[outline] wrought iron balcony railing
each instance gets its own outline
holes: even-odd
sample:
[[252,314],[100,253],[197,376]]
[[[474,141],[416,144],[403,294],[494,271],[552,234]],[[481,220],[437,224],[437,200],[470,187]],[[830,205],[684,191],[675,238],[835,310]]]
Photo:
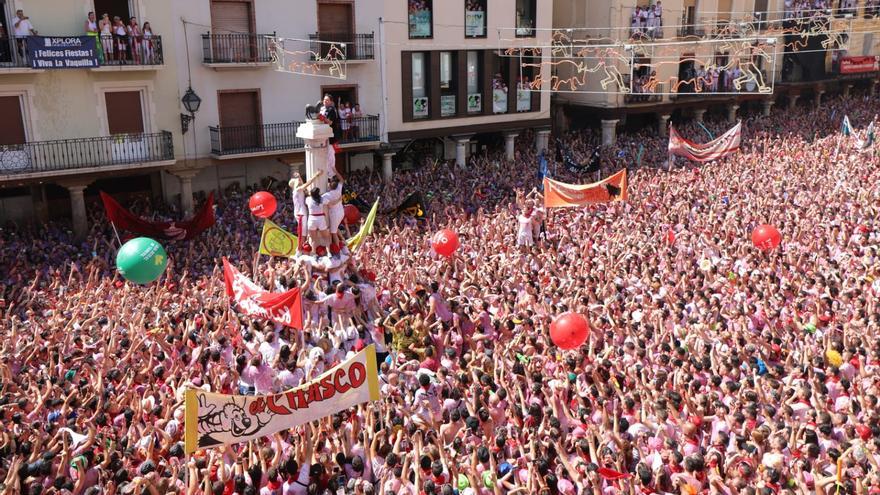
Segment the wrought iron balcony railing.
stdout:
[[374,33],[363,34],[318,32],[309,35],[311,56],[311,60],[317,60],[317,57],[326,58],[331,51],[334,44],[341,44],[345,46],[345,60],[372,60],[375,58],[374,45]]
[[[298,128],[304,122],[294,121],[293,122],[227,127],[215,126],[209,127],[212,154],[219,156],[242,154],[283,152],[304,149],[305,145],[302,139],[296,137]],[[338,143],[342,145],[369,142],[376,142],[380,140],[379,115],[369,115],[350,119],[347,125],[340,125],[340,131],[341,135]]]
[[0,145],[0,176],[28,173],[37,173],[165,161],[175,159],[171,132],[163,131],[158,133],[146,134],[123,134],[110,136],[48,141],[30,142],[18,145]]
[[271,63],[273,59],[272,47],[275,34],[251,34],[247,33],[227,34],[217,34],[207,33],[202,35],[203,47],[203,63],[208,64],[242,64]]
[[[98,61],[100,66],[156,66],[164,64],[164,57],[162,40],[161,36],[136,36],[100,35],[96,40],[98,52]],[[0,39],[0,68],[31,68],[31,60],[27,57],[26,38]]]

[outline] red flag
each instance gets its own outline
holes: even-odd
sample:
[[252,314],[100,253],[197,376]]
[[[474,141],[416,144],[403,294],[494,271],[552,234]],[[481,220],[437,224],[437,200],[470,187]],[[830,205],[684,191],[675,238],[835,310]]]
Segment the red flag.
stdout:
[[251,281],[231,265],[225,257],[223,259],[226,294],[236,302],[241,312],[247,315],[264,318],[291,328],[303,330],[302,318],[301,296],[299,287],[282,293],[273,293],[265,291]]
[[175,240],[190,240],[209,228],[215,223],[215,219],[213,207],[214,203],[213,193],[210,194],[204,206],[189,220],[178,222],[153,222],[139,218],[124,208],[111,196],[101,191],[100,195],[105,207],[107,218],[118,228],[156,239]]
[[630,477],[630,473],[622,473],[609,468],[599,467],[597,473],[606,480],[613,481]]

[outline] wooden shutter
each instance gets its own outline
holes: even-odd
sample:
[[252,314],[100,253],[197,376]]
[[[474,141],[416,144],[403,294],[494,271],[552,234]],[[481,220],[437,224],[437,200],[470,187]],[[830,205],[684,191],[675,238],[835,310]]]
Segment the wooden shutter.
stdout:
[[405,51],[401,53],[401,85],[402,107],[402,118],[404,122],[409,122],[413,120],[413,104],[412,59],[412,52]]
[[141,99],[141,93],[138,91],[127,91],[123,92],[109,92],[105,93],[105,99],[108,122],[109,133],[112,135],[121,134],[139,134],[144,133],[144,120]]
[[225,150],[235,150],[254,149],[260,147],[261,135],[259,126],[261,122],[260,107],[260,99],[257,91],[237,91],[233,92],[221,92],[218,96],[218,103],[220,119],[222,147]]
[[467,115],[467,101],[468,97],[467,84],[467,56],[468,50],[458,50],[456,57],[456,111],[458,116],[463,116]]
[[493,49],[483,51],[482,83],[483,83],[482,95],[483,115],[492,115],[493,90],[492,85],[493,78],[495,73],[494,68],[497,56]]
[[26,135],[23,117],[22,113],[21,100],[20,96],[0,96],[0,115],[4,116],[0,120],[0,145],[17,145],[26,143]]
[[13,145],[24,144],[26,141],[26,135],[23,117],[22,113],[21,100],[20,96],[2,96],[0,99],[0,113],[3,117],[0,120],[0,145]]
[[353,33],[352,12],[352,4],[348,3],[322,3],[318,3],[318,30],[322,41],[350,41],[346,39],[330,39],[327,35],[350,35]]
[[508,92],[508,113],[517,113],[517,91],[520,73],[519,70],[520,58],[516,57],[505,57],[502,66],[502,71],[505,71],[504,63],[506,65]]
[[246,33],[252,33],[251,14],[251,3],[246,1],[211,0],[211,8],[212,28],[215,34]]
[[429,99],[429,119],[439,118],[441,115],[441,102],[440,98],[442,93],[440,86],[440,51],[427,52],[428,68],[426,76],[427,88],[427,92]]

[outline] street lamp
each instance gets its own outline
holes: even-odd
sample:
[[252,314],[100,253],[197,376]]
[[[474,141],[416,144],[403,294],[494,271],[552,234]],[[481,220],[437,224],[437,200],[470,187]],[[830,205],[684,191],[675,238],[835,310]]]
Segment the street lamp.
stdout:
[[201,98],[195,93],[191,87],[189,87],[182,98],[182,102],[184,107],[190,115],[181,114],[181,124],[182,132],[184,135],[188,131],[189,125],[194,119],[194,113],[198,111],[201,103]]

